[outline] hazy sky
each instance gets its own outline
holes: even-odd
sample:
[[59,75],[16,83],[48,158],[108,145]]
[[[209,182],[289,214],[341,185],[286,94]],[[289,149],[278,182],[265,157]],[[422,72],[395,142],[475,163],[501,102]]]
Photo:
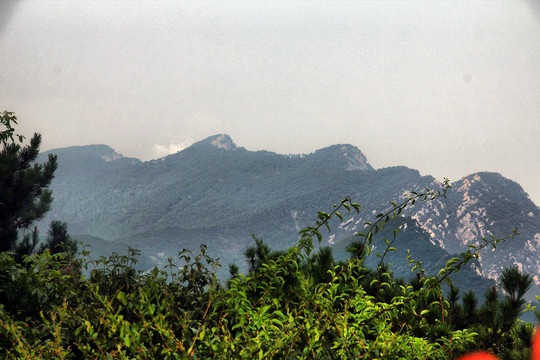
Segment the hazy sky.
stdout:
[[402,164],[440,178],[455,180],[476,171],[495,171],[520,183],[536,203],[540,205],[540,7],[526,1],[316,2],[214,2],[26,1],[15,4],[3,0],[0,5],[0,108],[16,112],[22,133],[29,136],[35,131],[43,134],[43,149],[105,142],[123,155],[148,160],[174,152],[208,136],[228,132],[239,146],[252,150],[264,149],[281,153],[308,153],[331,144],[350,143],[360,148],[375,168]]

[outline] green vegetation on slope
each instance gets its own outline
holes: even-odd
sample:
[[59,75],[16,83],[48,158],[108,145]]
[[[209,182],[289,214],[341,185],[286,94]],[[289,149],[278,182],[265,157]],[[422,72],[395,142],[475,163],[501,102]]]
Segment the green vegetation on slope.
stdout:
[[[340,217],[346,208],[360,209],[347,198],[328,213],[320,211],[316,225],[302,230],[299,244],[284,251],[274,251],[259,241],[253,251],[254,261],[249,273],[235,276],[224,285],[215,278],[216,262],[207,255],[205,245],[197,256],[185,250],[179,253],[180,264],[171,260],[165,269],[142,273],[134,269],[137,252],[93,261],[72,258],[62,253],[26,257],[20,265],[7,253],[0,254],[0,352],[6,359],[57,359],[96,358],[127,359],[224,358],[327,359],[331,358],[450,359],[476,348],[489,349],[504,358],[524,359],[529,356],[530,339],[533,329],[531,325],[518,323],[517,317],[522,311],[523,299],[531,277],[511,268],[502,283],[508,294],[500,300],[494,289],[490,290],[483,305],[479,307],[472,293],[465,293],[463,302],[459,304],[456,290],[446,295],[439,285],[487,246],[496,245],[503,240],[492,239],[447,262],[436,276],[427,276],[417,261],[410,259],[412,268],[420,275],[411,282],[393,278],[384,265],[372,270],[364,265],[374,235],[409,204],[439,195],[429,192],[415,195],[389,212],[375,218],[367,233],[358,237],[361,246],[348,261],[328,266],[329,253],[322,248],[316,253],[313,246],[332,217]],[[83,276],[83,268],[91,269],[90,276]]]

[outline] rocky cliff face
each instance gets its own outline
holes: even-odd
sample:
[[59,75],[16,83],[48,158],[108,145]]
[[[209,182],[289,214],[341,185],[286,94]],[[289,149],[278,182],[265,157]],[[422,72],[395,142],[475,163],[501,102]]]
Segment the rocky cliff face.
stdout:
[[514,266],[533,275],[536,285],[540,285],[540,210],[529,198],[520,185],[496,173],[483,172],[470,175],[454,183],[448,193],[447,198],[425,203],[419,208],[408,212],[431,236],[433,242],[452,253],[466,251],[468,244],[480,245],[482,238],[503,237],[517,227],[520,235],[506,241],[495,249],[487,249],[480,254],[478,273],[496,280],[501,269],[508,266]]
[[210,141],[212,145],[218,148],[223,149],[228,151],[232,150],[236,148],[235,144],[229,136],[225,134],[221,134],[221,135],[214,136]]
[[191,148],[200,149],[205,147],[210,148],[214,147],[215,148],[224,150],[229,151],[237,149],[236,145],[230,136],[226,134],[216,134],[218,135],[211,136],[192,145]]

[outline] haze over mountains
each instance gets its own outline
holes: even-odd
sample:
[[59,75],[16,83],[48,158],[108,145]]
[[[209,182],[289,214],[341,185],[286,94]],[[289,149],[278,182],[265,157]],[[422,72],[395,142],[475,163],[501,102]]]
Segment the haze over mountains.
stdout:
[[[336,257],[345,257],[344,249],[351,236],[376,214],[388,208],[388,202],[403,199],[410,190],[437,189],[442,185],[431,176],[421,176],[417,170],[401,167],[374,169],[359,149],[351,145],[333,145],[306,155],[282,155],[265,151],[249,151],[236,145],[229,136],[222,134],[207,138],[175,154],[147,162],[124,157],[105,145],[76,146],[48,151],[58,155],[59,167],[52,185],[54,201],[44,225],[54,218],[68,222],[71,234],[98,248],[93,251],[106,253],[108,243],[116,250],[124,244],[143,250],[143,268],[163,264],[185,247],[196,251],[201,243],[207,244],[209,255],[220,258],[220,275],[225,276],[228,263],[235,262],[245,269],[242,251],[253,242],[253,233],[276,249],[296,244],[299,229],[315,223],[317,211],[328,211],[346,195],[363,206],[360,214],[332,224],[332,234],[325,234],[322,245],[333,245]],[[418,203],[406,211],[398,222],[388,225],[392,228],[401,225],[403,230],[396,243],[398,251],[390,256],[395,272],[402,276],[411,276],[404,255],[409,248],[415,259],[423,260],[428,271],[437,271],[453,254],[466,250],[468,244],[477,243],[484,237],[502,237],[517,227],[521,235],[499,246],[496,251],[485,250],[478,261],[458,274],[460,285],[469,288],[484,288],[493,283],[474,274],[496,279],[502,267],[514,265],[534,275],[535,287],[530,295],[540,293],[540,211],[518,184],[495,173],[479,172],[454,182],[446,199]]]

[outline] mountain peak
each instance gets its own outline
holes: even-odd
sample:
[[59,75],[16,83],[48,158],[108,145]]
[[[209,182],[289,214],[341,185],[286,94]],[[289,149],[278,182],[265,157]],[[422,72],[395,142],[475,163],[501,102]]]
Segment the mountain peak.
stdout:
[[202,146],[207,147],[209,146],[229,151],[236,149],[237,147],[229,135],[225,134],[217,134],[200,141],[192,146],[198,147]]
[[211,139],[211,145],[226,150],[232,150],[236,148],[236,145],[228,134],[220,134],[209,138],[210,141]]
[[346,170],[352,171],[357,170],[373,170],[373,169],[362,152],[355,146],[348,144],[337,144],[339,145],[334,145],[315,151],[314,155],[318,156],[338,158],[343,160],[347,163],[344,164]]
[[458,188],[458,191],[465,192],[469,190],[478,188],[480,187],[486,189],[493,188],[497,188],[504,189],[504,191],[523,192],[521,185],[503,176],[499,173],[493,172],[477,172],[464,177],[453,184]]

